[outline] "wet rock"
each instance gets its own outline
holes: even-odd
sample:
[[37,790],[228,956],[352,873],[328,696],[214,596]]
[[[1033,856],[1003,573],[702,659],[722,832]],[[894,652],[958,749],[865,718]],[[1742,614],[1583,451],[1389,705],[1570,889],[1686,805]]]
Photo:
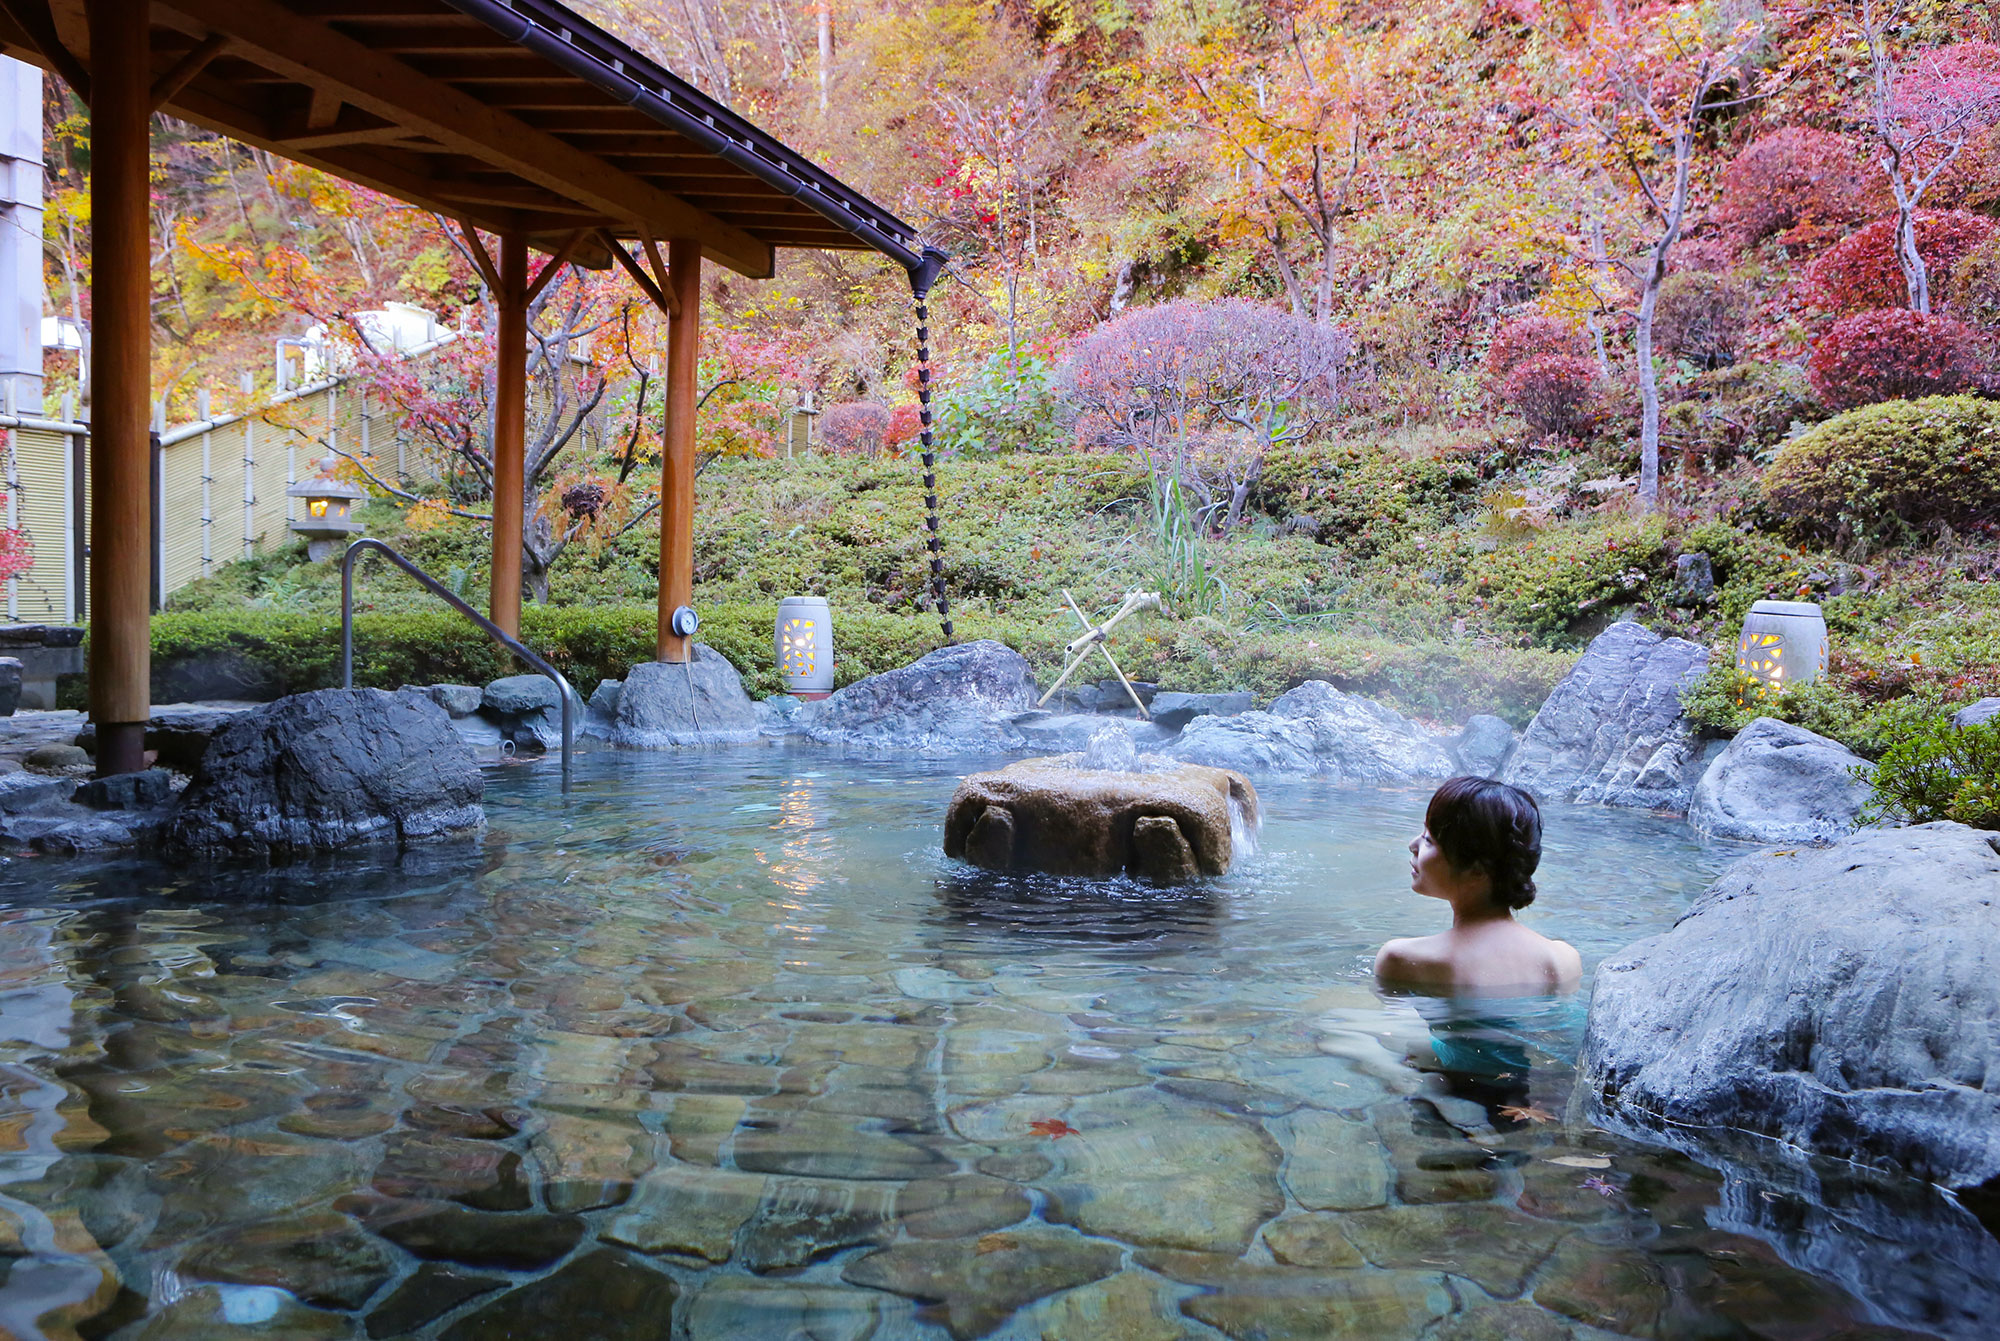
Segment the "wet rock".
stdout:
[[837,1115],[796,1111],[767,1125],[738,1131],[734,1148],[737,1167],[752,1172],[846,1179],[903,1180],[935,1176],[952,1170],[952,1161],[922,1143],[918,1137],[857,1127],[850,1119]]
[[1176,732],[1159,724],[1136,719],[1084,713],[1054,713],[1033,710],[1013,716],[1009,721],[1026,747],[1048,755],[1084,751],[1094,734],[1110,729],[1127,735],[1136,751],[1154,751],[1174,739]]
[[955,1339],[978,1337],[995,1329],[1021,1306],[1054,1293],[1109,1276],[1118,1269],[1121,1253],[1115,1245],[1092,1241],[1070,1230],[1034,1226],[988,1234],[978,1239],[900,1244],[869,1254],[846,1266],[841,1277],[849,1282],[941,1304],[946,1326]]
[[11,717],[19,705],[22,693],[24,667],[22,661],[15,657],[0,656],[0,717]]
[[1311,728],[1320,772],[1346,782],[1395,784],[1418,779],[1450,776],[1457,768],[1451,754],[1429,732],[1381,703],[1339,690],[1326,681],[1308,680],[1275,699],[1268,710],[1275,717],[1302,722]]
[[1899,830],[1865,831],[1825,848],[1761,852],[1735,864],[1666,932],[1608,957],[1598,969],[1578,1082],[1600,1112],[1624,1127],[1718,1128],[1759,1134],[1836,1158],[1888,1168],[1959,1190],[2000,1180],[2000,1034],[1967,1022],[2000,1020],[2000,834],[1935,823]]
[[1366,1271],[1316,1273],[1283,1272],[1223,1286],[1217,1293],[1198,1295],[1183,1302],[1182,1311],[1241,1341],[1376,1341],[1380,1338],[1413,1336],[1454,1309],[1455,1301],[1444,1277],[1434,1273]]
[[419,1198],[432,1197],[455,1200],[486,1210],[524,1210],[531,1201],[520,1171],[521,1157],[511,1150],[487,1142],[464,1140],[430,1132],[396,1131],[387,1138],[374,1181],[376,1188],[390,1196]]
[[620,687],[609,741],[625,748],[658,749],[752,740],[758,737],[759,719],[734,666],[714,649],[696,642],[691,661],[684,663],[646,662],[633,666]]
[[1251,710],[1254,700],[1250,691],[1232,691],[1220,693],[1193,693],[1165,692],[1156,695],[1148,705],[1153,720],[1157,725],[1170,729],[1181,729],[1198,716],[1234,716]]
[[44,813],[0,817],[0,840],[57,856],[153,846],[167,823],[167,811],[101,812],[63,803]]
[[521,1341],[525,1338],[571,1337],[593,1341],[670,1341],[679,1290],[674,1280],[620,1251],[599,1249],[580,1256],[552,1274],[511,1291],[450,1326],[440,1334],[440,1341]]
[[1347,1237],[1375,1266],[1395,1268],[1440,1267],[1475,1281],[1498,1298],[1518,1296],[1531,1275],[1566,1231],[1561,1227],[1529,1220],[1492,1205],[1429,1205],[1386,1208],[1349,1214],[1341,1220]]
[[844,746],[863,753],[935,755],[1006,752],[1018,746],[1019,736],[1008,719],[1035,706],[1037,694],[1033,672],[1024,658],[996,641],[982,640],[939,649],[910,665],[862,679],[803,709],[799,717],[805,735],[822,744]]
[[180,1272],[198,1280],[279,1287],[310,1305],[344,1309],[359,1308],[397,1269],[387,1249],[342,1214],[319,1212],[228,1229],[204,1241],[180,1262]]
[[1273,1258],[1281,1264],[1319,1269],[1359,1267],[1365,1263],[1362,1254],[1341,1230],[1345,1216],[1314,1213],[1287,1218],[1265,1225],[1262,1237]]
[[454,1205],[408,1214],[399,1211],[369,1219],[374,1232],[421,1258],[458,1262],[470,1266],[524,1271],[545,1267],[567,1255],[581,1239],[586,1223],[575,1215],[510,1214],[475,1210]]
[[1243,1115],[1259,1117],[1281,1116],[1298,1108],[1301,1104],[1298,1099],[1234,1081],[1181,1077],[1159,1080],[1158,1088],[1171,1095]]
[[[275,1286],[205,1285],[185,1292],[143,1321],[136,1331],[126,1331],[138,1341],[225,1341],[238,1337],[269,1341],[347,1341],[357,1335],[354,1320],[347,1314],[316,1309],[300,1304]],[[45,1314],[41,1320],[45,1327],[50,1322]]]
[[425,1262],[366,1317],[366,1331],[370,1338],[383,1339],[408,1335],[470,1300],[508,1286],[506,1278],[480,1275],[435,1262]]
[[343,848],[360,841],[420,842],[464,833],[484,825],[479,770],[442,709],[424,699],[366,689],[317,691],[293,696],[236,717],[215,736],[166,833],[170,846],[179,852],[285,856]]
[[[1188,765],[1166,772],[1111,772],[1080,767],[1077,755],[1022,760],[998,771],[970,775],[957,786],[944,819],[944,853],[989,869],[1026,869],[1097,877],[1138,870],[1165,875],[1183,852],[1193,874],[1222,875],[1232,860],[1231,813],[1232,799],[1254,826],[1258,813],[1255,789],[1240,774]],[[1163,819],[1174,833],[1162,833],[1159,826],[1140,827],[1151,818]]]
[[[480,710],[497,724],[503,739],[513,742],[518,749],[547,752],[560,749],[562,694],[554,680],[539,674],[506,676],[492,682],[483,689]],[[582,714],[573,702],[572,709],[573,732],[581,728]]]
[[808,1338],[812,1341],[865,1341],[883,1334],[885,1297],[878,1292],[833,1285],[751,1280],[738,1277],[716,1277],[684,1306],[688,1341],[744,1341],[751,1338]]
[[1047,1338],[1101,1339],[1105,1341],[1193,1341],[1199,1333],[1179,1315],[1177,1295],[1163,1280],[1144,1271],[1126,1270],[1103,1280],[1076,1287],[1024,1308],[1016,1321],[1022,1335]]
[[428,689],[429,696],[455,720],[467,717],[478,711],[484,700],[486,691],[477,685],[447,684],[432,684]]
[[1954,727],[1963,728],[1991,721],[2000,716],[2000,697],[1985,697],[1956,711],[1951,718]]
[[47,812],[65,801],[74,784],[59,776],[46,776],[36,771],[0,775],[0,814],[19,815]]
[[1373,1125],[1315,1110],[1296,1112],[1291,1121],[1292,1135],[1284,1175],[1285,1183],[1299,1204],[1311,1210],[1357,1210],[1386,1203],[1392,1175]]
[[775,694],[767,696],[756,704],[759,734],[774,736],[790,734],[799,728],[799,716],[806,702],[790,694]]
[[656,1168],[639,1181],[631,1200],[600,1230],[600,1239],[651,1253],[673,1253],[720,1262],[728,1260],[736,1234],[763,1202],[769,1180],[759,1175],[692,1165],[673,1164]]
[[502,1140],[517,1134],[523,1114],[498,1108],[475,1109],[464,1105],[438,1104],[420,1104],[404,1111],[402,1120],[412,1127],[473,1140]]
[[1868,762],[1836,742],[1789,723],[1763,716],[1747,725],[1709,765],[1695,788],[1688,812],[1689,825],[1705,837],[1772,843],[1825,843],[1854,830],[1873,788],[1855,772],[1868,773]]
[[1141,1088],[1076,1100],[1065,1118],[1083,1136],[1058,1142],[1053,1152],[1061,1163],[1047,1185],[1050,1219],[1139,1245],[1242,1253],[1261,1224],[1284,1209],[1277,1176],[1281,1151],[1260,1124]]
[[1518,733],[1504,719],[1488,714],[1479,714],[1470,718],[1450,744],[1463,773],[1481,777],[1498,777],[1514,748]]
[[949,1178],[919,1180],[907,1184],[896,1194],[895,1213],[903,1228],[912,1238],[937,1239],[968,1237],[1015,1224],[1027,1216],[1032,1206],[1026,1192],[1016,1184],[997,1177],[962,1176]]
[[[153,752],[159,766],[186,774],[193,774],[214,735],[250,707],[222,707],[170,704],[155,708],[149,718],[144,737],[144,749]],[[75,744],[94,756],[96,744],[95,723],[86,723],[76,736]]]
[[1558,1248],[1534,1286],[1533,1299],[1540,1306],[1570,1319],[1625,1336],[1661,1337],[1660,1324],[1673,1302],[1671,1290],[1659,1264],[1638,1253],[1573,1238]]
[[893,1235],[896,1190],[882,1185],[860,1185],[797,1179],[774,1179],[744,1231],[735,1258],[755,1273],[795,1268],[859,1245],[884,1243]]
[[532,1136],[531,1153],[546,1207],[557,1212],[575,1212],[622,1204],[629,1199],[636,1179],[651,1166],[654,1136],[623,1115],[581,1116],[545,1109],[540,1115],[540,1127]]
[[151,768],[137,772],[90,779],[76,788],[72,799],[77,804],[100,810],[146,810],[165,806],[172,798],[172,774],[165,769]]
[[1706,648],[1679,638],[1664,638],[1631,621],[1620,621],[1597,637],[1539,710],[1502,771],[1501,780],[1526,789],[1539,798],[1685,811],[1700,770],[1694,729],[1681,709],[1680,694],[1706,670],[1709,654]]
[[1374,1111],[1376,1132],[1389,1151],[1397,1197],[1411,1204],[1489,1200],[1498,1192],[1499,1176],[1491,1167],[1494,1152],[1467,1139],[1464,1133],[1442,1117],[1429,1099],[1415,1099],[1378,1106]]
[[1320,770],[1312,726],[1297,719],[1278,717],[1268,712],[1252,711],[1230,717],[1198,717],[1189,723],[1178,740],[1160,751],[1167,757],[1215,768],[1227,769],[1253,776],[1269,773],[1288,774],[1312,774]]
[[617,706],[624,682],[618,680],[602,679],[590,695],[584,719],[578,726],[579,735],[588,735],[607,740],[616,722]]
[[1531,1303],[1512,1302],[1479,1306],[1444,1319],[1435,1330],[1427,1334],[1427,1341],[1570,1341],[1576,1335],[1563,1319]]
[[974,1165],[979,1172],[997,1178],[1022,1183],[1033,1182],[1046,1175],[1055,1165],[1048,1157],[1036,1151],[1017,1151],[1000,1153],[983,1157]]

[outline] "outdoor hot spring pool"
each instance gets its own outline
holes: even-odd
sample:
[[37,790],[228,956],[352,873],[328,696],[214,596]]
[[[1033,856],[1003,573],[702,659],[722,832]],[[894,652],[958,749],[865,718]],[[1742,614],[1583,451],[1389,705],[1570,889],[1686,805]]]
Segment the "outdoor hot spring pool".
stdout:
[[[1267,780],[1260,852],[1194,892],[982,874],[940,856],[938,823],[963,762],[860,763],[774,747],[673,756],[596,753],[565,802],[552,761],[490,772],[483,842],[256,874],[18,859],[0,869],[0,1254],[0,1331],[23,1337],[812,1337],[1793,1337],[1980,1334],[1994,1304],[1992,1251],[1921,1193],[1779,1160],[1721,1168],[1595,1130],[1568,1110],[1586,997],[1466,1008],[1376,996],[1369,967],[1383,938],[1437,927],[1443,908],[1409,893],[1405,850],[1427,794]],[[1587,965],[1667,925],[1735,850],[1698,845],[1680,824],[1641,814],[1553,807],[1534,926],[1577,943]],[[1427,1076],[1403,1064],[1412,1051],[1452,1064]]]

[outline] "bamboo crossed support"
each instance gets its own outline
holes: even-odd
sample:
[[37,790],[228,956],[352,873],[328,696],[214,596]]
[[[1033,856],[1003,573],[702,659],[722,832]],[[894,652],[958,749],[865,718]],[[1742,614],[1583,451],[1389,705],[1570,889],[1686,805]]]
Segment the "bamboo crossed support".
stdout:
[[1094,650],[1102,653],[1137,708],[1142,720],[1150,720],[1150,714],[1108,648],[1108,635],[1124,618],[1143,611],[1161,612],[1164,608],[1159,594],[1154,592],[1129,592],[1116,611],[1099,625],[1093,625],[1080,609],[1069,591],[1065,588],[1063,595],[1066,603],[1085,630],[1068,644],[1069,662],[1057,680],[1039,701],[1038,706],[1045,705],[1063,686]]

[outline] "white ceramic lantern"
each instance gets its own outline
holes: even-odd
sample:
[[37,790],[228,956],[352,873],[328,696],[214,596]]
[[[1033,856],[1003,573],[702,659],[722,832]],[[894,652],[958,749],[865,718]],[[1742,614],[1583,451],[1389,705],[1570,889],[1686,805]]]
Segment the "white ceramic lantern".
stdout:
[[833,648],[830,606],[824,597],[794,596],[783,599],[779,607],[774,634],[774,651],[787,691],[801,699],[825,698],[833,689]]
[[1798,684],[1810,683],[1827,669],[1828,635],[1820,605],[1810,602],[1762,600],[1755,602],[1746,616],[1736,655],[1737,668],[1757,683],[1756,696],[1767,696]]
[[367,496],[363,488],[333,478],[338,459],[330,456],[318,463],[321,474],[289,486],[287,496],[304,499],[304,516],[291,523],[291,531],[307,538],[309,558],[314,561],[326,560],[344,548],[347,540],[365,528],[351,516],[352,505]]

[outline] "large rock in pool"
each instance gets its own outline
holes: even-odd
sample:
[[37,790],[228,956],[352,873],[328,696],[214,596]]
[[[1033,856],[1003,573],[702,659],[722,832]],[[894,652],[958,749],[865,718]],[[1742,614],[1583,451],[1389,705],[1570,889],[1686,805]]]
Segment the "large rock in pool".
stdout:
[[755,707],[743,689],[740,675],[727,659],[707,645],[694,644],[692,661],[684,663],[647,662],[633,666],[616,694],[608,737],[612,744],[629,748],[656,749],[757,740],[759,722]]
[[1666,932],[1612,955],[1597,971],[1580,1065],[1581,1087],[1606,1121],[1683,1140],[1697,1128],[1726,1143],[1729,1133],[1749,1133],[1840,1159],[1893,1169],[1992,1201],[2000,1191],[2000,834],[1936,822],[1907,829],[1863,831],[1830,847],[1761,852],[1736,863]]
[[1679,695],[1705,672],[1708,650],[1684,639],[1665,638],[1633,622],[1620,621],[1597,637],[1539,710],[1505,765],[1500,780],[1526,789],[1539,798],[1683,811],[1687,808],[1700,765],[1694,729],[1683,713]]
[[[1100,877],[1127,872],[1163,881],[1225,874],[1233,858],[1232,801],[1246,826],[1255,827],[1259,816],[1256,790],[1239,773],[1193,765],[1175,765],[1143,755],[1140,772],[1085,768],[1080,754],[1021,760],[1001,770],[971,775],[961,782],[947,810],[944,838],[945,853],[990,870],[1027,869],[1060,874]],[[1162,771],[1144,771],[1149,760]]]
[[1165,753],[1188,762],[1253,772],[1318,773],[1347,782],[1398,784],[1416,779],[1448,777],[1458,770],[1450,752],[1437,738],[1384,704],[1339,690],[1326,681],[1310,680],[1274,699],[1267,712],[1251,711],[1228,717],[1195,717]]
[[448,714],[420,690],[396,694],[374,689],[328,690],[294,695],[235,717],[215,733],[166,833],[168,847],[183,852],[289,856],[339,848],[365,840],[420,842],[472,831],[483,825],[482,779],[472,755],[453,728]]
[[1688,814],[1690,825],[1703,836],[1771,843],[1825,843],[1853,830],[1873,789],[1853,771],[1867,768],[1867,762],[1836,742],[1774,718],[1758,718],[1745,728],[1709,766],[1695,788]]
[[939,649],[909,665],[862,679],[805,708],[798,715],[799,728],[812,740],[871,753],[939,756],[957,753],[1000,752],[1017,747],[1020,739],[1009,719],[1035,706],[1038,691],[1031,667],[1023,657],[997,641],[983,640]]

